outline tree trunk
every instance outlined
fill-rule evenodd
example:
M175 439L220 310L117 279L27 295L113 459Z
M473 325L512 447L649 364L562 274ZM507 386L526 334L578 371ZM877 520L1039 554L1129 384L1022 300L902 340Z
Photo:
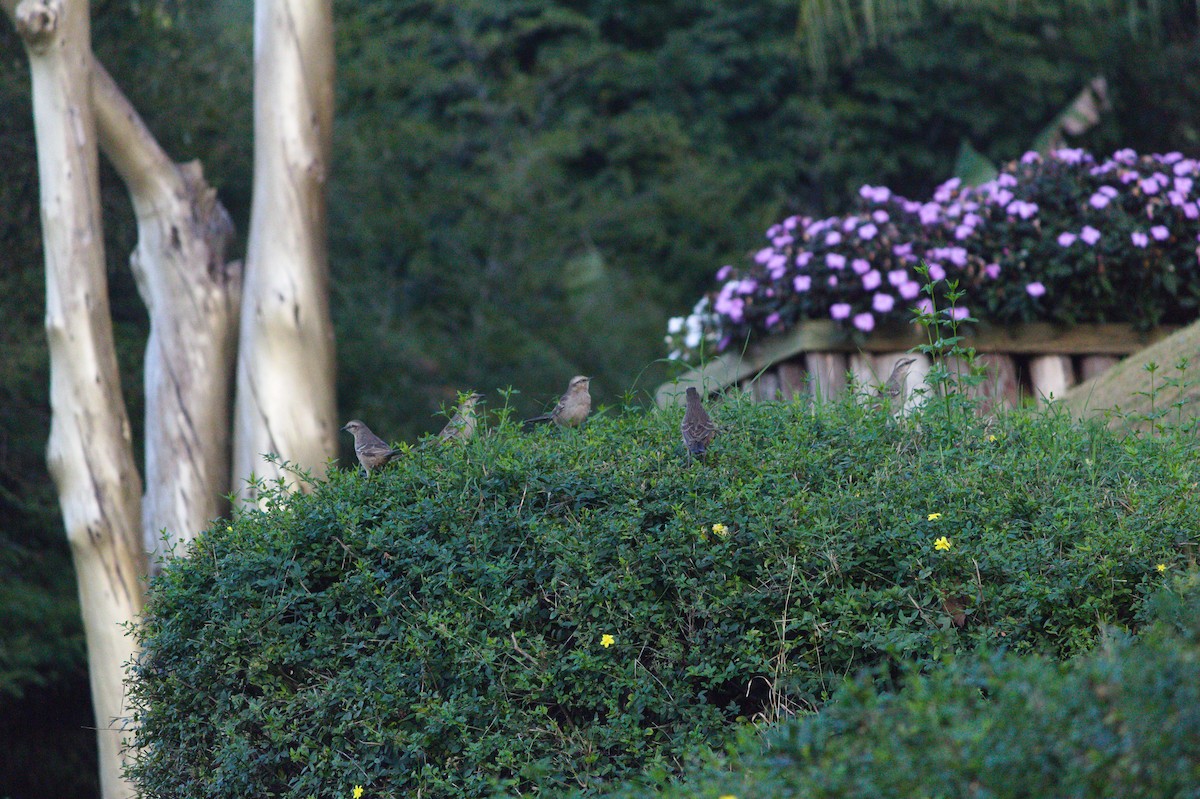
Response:
M121 723L128 717L122 687L124 664L135 655L134 645L120 625L140 612L145 564L139 540L140 482L132 456L130 428L121 393L109 310L100 213L96 137L90 95L91 63L88 0L4 0L4 8L11 15L29 54L41 197L41 213L47 278L46 321L51 363L50 380L51 423L47 460L57 489L77 575L87 646L93 704L97 724L103 796L108 799L133 795L121 774Z
M324 193L329 160L333 103L332 0L257 0L255 17L254 182L237 370L233 477L235 490L245 499L255 499L245 482L252 475L269 479L280 477L294 486L296 477L263 460L264 454L274 454L320 477L335 452L334 361L332 325L329 312Z
M175 164L163 151L111 77L98 62L94 64L93 95L100 146L128 187L137 220L139 240L130 262L151 321L145 357L145 471L147 486L142 506L143 540L152 567L157 567L164 529L170 544L183 547L224 510L223 497L228 494L231 384L241 286L240 263L226 264L224 252L233 234L232 222L203 177L200 163Z

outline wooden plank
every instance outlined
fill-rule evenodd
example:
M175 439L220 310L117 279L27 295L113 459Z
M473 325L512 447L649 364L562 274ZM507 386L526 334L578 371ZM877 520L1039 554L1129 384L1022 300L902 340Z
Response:
M778 367L783 398L789 401L804 394L807 390L808 382L807 373L802 364L793 360L781 363Z
M810 390L815 399L822 401L833 400L846 388L847 359L844 354L833 352L809 352L806 356L805 361L810 378Z
M1029 363L1030 377L1034 396L1040 399L1061 398L1070 387L1076 383L1070 358L1062 355L1046 355L1032 358Z
M1081 382L1089 380L1105 372L1114 366L1119 362L1118 358L1113 356L1095 355L1083 357L1080 362L1079 369Z

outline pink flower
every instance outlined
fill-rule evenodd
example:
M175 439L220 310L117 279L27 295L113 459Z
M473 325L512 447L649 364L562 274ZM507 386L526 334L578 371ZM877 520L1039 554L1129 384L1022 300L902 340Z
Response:
M811 261L813 254L808 251L802 251L796 256L795 261L796 267L801 268L805 267Z
M990 263L984 267L984 272L987 277L991 279L995 279L999 277L1001 270L999 263Z
M1046 292L1046 287L1040 282L1033 282L1026 285L1026 292L1032 297L1042 297Z
M960 241L968 238L975 233L974 228L969 225L964 224L956 227L955 230L955 238Z
M1063 148L1052 152L1052 155L1059 160L1068 164L1079 164L1083 162L1085 158L1085 152L1081 149L1073 149Z
M966 307L958 306L954 306L947 311L948 315L950 319L957 321L967 318L969 316L969 312Z
M1069 232L1062 232L1057 238L1057 242L1062 248L1070 247L1078 238L1076 234Z
M928 266L930 279L936 281L943 280L947 274L944 269L940 264L934 263L930 263Z
M786 269L787 257L782 254L776 254L770 258L766 266L772 278L777 280L782 277Z
M863 240L870 240L878 233L878 229L873 223L867 223L858 229L858 235Z
M862 285L865 290L871 291L879 287L882 282L882 275L876 270L872 270L862 276Z
M859 191L860 196L872 202L879 203L886 202L891 196L891 191L886 187L881 186L877 187L873 187L869 185L863 185Z
M866 312L855 315L852 321L854 326L861 331L868 332L872 330L875 326L875 320L872 314L868 312Z
M1109 204L1110 200L1106 195L1097 192L1090 197L1089 204L1096 209L1103 209Z
M1020 162L1023 164L1028 164L1040 162L1042 160L1040 154L1035 151L1028 151L1021 156Z
M1192 178L1184 177L1176 177L1173 181L1175 191L1185 195L1191 192L1194 183Z
M842 241L842 237L840 233L836 231L832 231L827 233L824 239L824 244L828 246L832 246L836 245Z
M899 293L905 300L911 300L916 297L917 297L920 292L920 285L914 281L908 281L897 288Z
M916 305L919 312L923 314L933 314L933 305L931 300L927 297L919 300Z
M831 318L838 320L843 320L849 317L851 310L851 306L847 303L836 303L831 306L830 311Z
M775 326L780 320L780 316L778 312L774 312L768 315L764 321L765 326L769 328Z
M1093 246L1098 242L1101 237L1101 232L1089 225L1083 228L1080 234L1080 238L1089 246Z
M858 258L860 259L854 259L851 265L854 272L859 275L862 275L870 271L871 267L869 262L865 259Z
M888 222L890 220L890 216L886 210L878 209L872 213L872 218L876 223L881 224Z
M840 270L844 268L846 264L846 259L844 255L833 253L828 253L825 258L827 266L832 269Z
M1183 211L1186 218L1195 220L1200 216L1200 209L1195 202L1188 202L1183 205Z
M733 272L733 265L725 265L718 270L715 277L717 281L725 281Z
M907 271L903 269L893 270L888 272L888 283L894 287L898 287L908 281L908 275Z
M737 292L741 294L752 294L756 289L758 284L755 280L747 278L740 281L737 287Z
M1011 215L1019 216L1023 219L1028 219L1035 215L1039 209L1038 204L1020 200L1016 200L1009 204L1005 210Z
M839 282L837 275L830 275L827 280L827 285L830 287L836 287Z
M1149 240L1146 234L1140 231L1136 231L1131 234L1131 240L1134 246L1144 248L1148 246Z
M795 277L793 280L793 287L796 292L806 292L811 288L812 280L811 276L807 275L801 275Z
M1150 233L1153 238L1158 241L1163 241L1169 238L1170 234L1169 230L1164 226L1158 225L1151 228Z
M879 313L888 313L894 308L895 302L895 298L891 295L884 293L877 293L873 296L872 309Z
M755 262L762 264L766 263L774 254L774 248L769 247L758 250L754 257Z
M930 225L934 224L939 220L941 213L941 208L937 203L924 203L920 208L919 215L920 221L925 225Z

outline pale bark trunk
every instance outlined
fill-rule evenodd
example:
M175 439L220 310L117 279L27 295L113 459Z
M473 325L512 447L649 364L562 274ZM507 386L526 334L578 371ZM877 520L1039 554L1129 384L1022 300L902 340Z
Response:
M232 221L203 177L199 163L175 164L163 151L108 73L97 62L94 66L93 95L100 145L128 187L137 220L139 240L130 262L150 318L150 332L145 355L145 470L147 485L142 507L143 542L153 568L159 564L164 529L168 543L182 553L195 535L221 514L229 480L230 394L241 286L240 263L226 264L225 249L233 235Z
M30 61L47 281L46 322L51 362L50 395L52 414L47 460L56 484L78 580L99 746L101 787L105 799L132 796L131 786L121 777L121 724L128 716L123 694L124 665L135 655L134 643L119 624L136 617L142 606L142 587L138 582L146 567L139 540L140 482L132 456L130 428L121 393L109 311L100 214L96 138L90 97L91 57L88 0L5 0L4 9L11 15L25 43Z
M280 477L294 486L296 477L263 460L263 454L274 454L321 477L335 452L334 361L332 325L329 312L324 193L330 152L333 99L332 13L330 0L258 0L255 21L255 105L254 181L237 370L233 474L234 488L244 499L255 499L245 482L252 474L267 479Z

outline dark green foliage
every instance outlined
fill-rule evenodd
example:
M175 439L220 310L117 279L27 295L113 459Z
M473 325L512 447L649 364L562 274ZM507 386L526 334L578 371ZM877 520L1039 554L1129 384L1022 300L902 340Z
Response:
M723 430L705 462L688 466L678 439L679 411L600 416L578 431L548 430L522 437L506 425L467 446L416 449L367 481L345 469L307 496L274 496L268 508L216 526L155 582L139 637L144 650L131 685L142 747L131 772L148 796L335 795L358 783L374 795L480 796L495 782L512 788L589 786L654 766L674 768L690 754L731 739L738 722L820 707L847 676L863 668L924 667L981 644L1067 657L1091 647L1102 623L1134 627L1145 595L1185 562L1182 547L1195 535L1194 440L1124 440L1050 413L1013 415L988 431L952 406L901 424L861 407L728 403L715 412Z
M1119 797L1151 799L1200 796L1200 595L1193 575L1154 599L1169 606L1167 617L1134 640L1119 634L1110 636L1101 650L1065 664L1034 656L965 657L945 664L926 676L911 673L893 690L861 679L848 686L817 716L792 721L761 736L745 735L742 746L680 785L631 785L605 796L671 799L700 796L777 797L825 797L843 799L886 796L970 797Z

